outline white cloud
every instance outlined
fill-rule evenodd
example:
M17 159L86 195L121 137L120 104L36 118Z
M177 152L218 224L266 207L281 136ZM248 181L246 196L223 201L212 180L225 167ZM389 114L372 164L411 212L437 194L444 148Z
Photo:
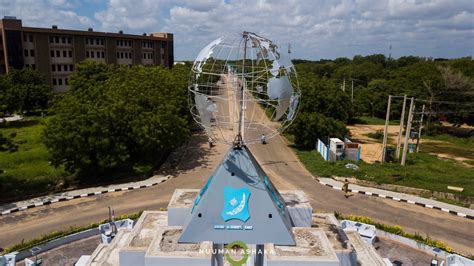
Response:
M77 15L77 0L29 0L0 0L0 7L21 18L30 25L48 26L55 23L62 27L83 27L98 26L99 30L114 31L123 30L134 33L165 31L175 33L175 55L177 59L191 59L210 41L221 35L245 30L252 31L275 40L284 46L292 42L294 57L307 58L329 58L379 52L388 53L388 47L392 43L394 56L409 54L438 57L451 57L472 55L474 47L474 5L472 0L289 0L139 0L108 0L105 8L88 17Z
M17 18L22 19L23 25L35 27L50 27L54 24L64 28L85 29L94 25L95 22L90 18L86 16L80 16L72 9L77 6L73 1L57 0L8 0L0 0L0 9L4 15L16 16Z

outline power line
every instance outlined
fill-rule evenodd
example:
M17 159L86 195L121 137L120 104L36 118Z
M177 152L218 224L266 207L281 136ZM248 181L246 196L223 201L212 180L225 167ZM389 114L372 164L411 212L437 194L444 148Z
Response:
M455 104L457 105L462 104L473 105L474 107L474 103L467 103L457 102L441 101L434 101L434 100L432 101L428 100L416 99L415 101L427 103L434 103L451 104Z

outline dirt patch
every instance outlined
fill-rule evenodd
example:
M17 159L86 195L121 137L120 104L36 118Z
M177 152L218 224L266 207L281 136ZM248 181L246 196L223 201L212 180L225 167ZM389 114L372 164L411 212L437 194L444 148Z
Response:
M466 167L470 168L474 167L474 165L464 162L467 161L471 161L471 159L463 157L451 155L452 154L438 153L430 153L428 154L434 155L441 159L449 159L454 160L458 162L462 165Z
M352 126L347 126L351 133L352 139L355 142L359 142L361 146L361 159L367 163L372 163L380 161L382 156L382 141L368 137L367 134L376 132L384 129L384 125L369 125L357 124ZM471 161L472 159L448 153L429 153L437 156L441 159L449 159L454 160L466 167L473 168L474 166L464 161ZM388 144L396 145L398 139L399 127L398 125L388 125ZM422 136L420 141L421 149L422 151L423 146L433 144L440 145L440 144L448 146L452 145L451 143L440 140L424 140ZM401 135L401 149L403 149L404 135Z
M182 202L186 205L189 205L193 203L197 195L197 193L195 192L183 192L179 197L178 202Z
M361 159L365 162L370 163L374 163L381 160L382 154L382 145L381 141L368 137L367 134L374 133L378 130L383 130L385 126L381 125L367 125L357 124L352 126L348 126L349 131L350 130L352 138L351 139L355 142L359 142L361 146ZM389 143L396 143L399 129L399 126L389 125L388 130Z
M295 230L294 235L295 235L296 247L284 246L275 246L275 254L279 256L322 256L327 255L325 249L321 245L321 240L315 235L305 230Z
M160 244L160 250L164 252L186 252L193 251L198 252L201 245L197 244L178 244L178 240L183 230L179 229L175 229L173 230L168 230L163 233L162 238Z

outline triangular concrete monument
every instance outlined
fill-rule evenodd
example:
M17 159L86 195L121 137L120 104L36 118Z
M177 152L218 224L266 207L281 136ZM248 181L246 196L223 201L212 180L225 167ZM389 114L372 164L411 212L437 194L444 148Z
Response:
M179 240L180 243L196 243L204 241L212 241L219 244L226 244L237 240L249 244L258 244L273 243L279 245L296 245L291 229L292 225L291 219L285 205L284 201L263 170L259 165L246 146L239 148L231 148L213 174L202 189L197 197L184 225L183 232Z

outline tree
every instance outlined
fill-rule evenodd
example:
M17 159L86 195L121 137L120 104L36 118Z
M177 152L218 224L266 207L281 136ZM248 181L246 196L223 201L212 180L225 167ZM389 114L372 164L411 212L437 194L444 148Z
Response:
M343 92L335 83L325 78L321 79L305 71L299 71L299 82L302 95L302 100L300 104L299 112L317 112L341 121L346 122L351 118L351 102L348 94Z
M441 73L444 83L443 90L440 90L438 98L441 102L438 107L443 110L448 110L446 117L449 121L455 125L459 126L465 123L469 125L474 125L474 82L470 79L462 74L464 73L454 70L450 67L439 66L438 68Z
M76 173L81 177L105 175L117 171L130 169L136 164L142 162L158 163L173 149L182 144L189 137L189 117L187 107L187 79L189 69L183 66L177 66L170 70L160 67L115 67L89 62L78 64L77 71L71 78L72 89L51 108L56 115L49 120L42 139L50 152L54 166L64 165L69 172Z
M30 68L25 68L20 70L11 69L7 76L0 78L0 105L1 111L5 112L7 111L11 113L13 112L30 111L47 108L48 103L51 93L51 88L47 82L45 76L39 72Z
M293 135L295 139L294 141L297 146L304 148L311 149L315 148L316 142L318 138L336 137L341 138L347 135L349 131L347 129L344 123L318 113L313 112L309 113L299 113L295 120L289 129L289 133Z

